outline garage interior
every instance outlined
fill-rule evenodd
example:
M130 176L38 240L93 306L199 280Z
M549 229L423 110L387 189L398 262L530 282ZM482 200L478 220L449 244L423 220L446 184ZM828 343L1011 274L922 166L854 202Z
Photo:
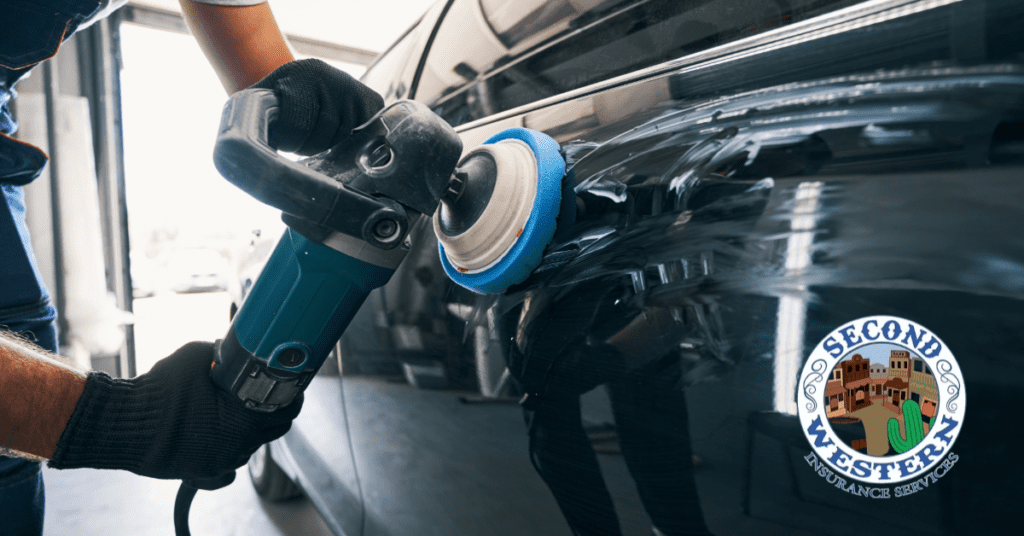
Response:
M278 393L304 393L301 413L271 441L247 429L232 447L253 439L233 483L218 491L198 491L188 521L196 536L211 535L711 535L791 536L876 534L934 536L1013 533L1012 510L1024 500L1006 456L1024 377L1024 232L1024 31L1024 1L1003 0L269 0L295 59L317 59L361 81L396 109L419 110L445 135L413 167L434 173L433 221L367 177L401 159L377 138L360 138L357 182L340 178L337 137L307 160L263 144L256 182L284 177L330 187L294 195L306 212L265 206L232 176L212 160L227 117L278 121L285 107L248 114L225 113L226 89L187 25L178 0L128 0L122 8L63 42L57 54L33 67L6 104L19 125L13 139L45 150L50 162L23 190L31 247L57 316L60 353L82 370L135 379L191 341L229 341L194 360L187 395L146 406L147 414L195 416L193 394L219 382L221 348L235 349L246 365L230 369L232 414L290 407ZM175 504L184 482L139 476L127 470L53 469L45 465L45 535L175 534ZM498 163L444 168L442 153L496 157L495 138L514 147L521 173L498 196ZM234 429L204 413L208 435L178 421L138 457ZM462 265L452 244L492 206L507 207L477 245L467 238ZM522 277L488 294L471 285L503 270ZM112 433L106 466L128 458ZM0 326L20 313L0 298ZM401 249L372 248L378 230ZM286 285L312 272L302 293ZM0 458L0 492L10 474Z

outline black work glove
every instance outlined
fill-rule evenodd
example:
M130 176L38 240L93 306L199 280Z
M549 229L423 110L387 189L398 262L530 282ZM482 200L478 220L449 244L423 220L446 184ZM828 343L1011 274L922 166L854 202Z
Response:
M214 355L214 344L194 342L186 345L156 364L150 372L129 380L112 379L104 373L94 372L88 376L82 395L57 444L50 466L59 469L83 467L109 469L124 469L143 476L168 479L191 479L218 476L243 465L258 447L283 435L299 412L302 404L301 394L287 407L272 413L264 413L246 409L241 401L216 387L210 379L210 370Z
M378 94L349 75L317 59L307 59L286 63L250 87L275 90L280 102L280 111L275 123L270 126L270 145L276 149L308 156L319 153L334 146L350 135L354 128L363 124L383 108L383 100Z

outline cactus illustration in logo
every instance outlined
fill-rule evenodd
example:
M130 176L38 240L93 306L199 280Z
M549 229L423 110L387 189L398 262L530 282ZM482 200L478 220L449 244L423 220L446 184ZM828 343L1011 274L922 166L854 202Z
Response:
M899 421L894 418L888 419L887 428L889 441L893 448L898 453L902 453L906 452L914 447L924 439L924 433L920 407L916 401L908 400L903 403L902 408L906 438L901 435L900 430ZM929 422L929 430L934 426L934 415Z

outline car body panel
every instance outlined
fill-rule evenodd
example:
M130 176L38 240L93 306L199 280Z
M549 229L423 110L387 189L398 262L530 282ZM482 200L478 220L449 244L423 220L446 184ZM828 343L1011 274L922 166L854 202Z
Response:
M338 376L319 374L306 390L302 413L295 419L291 432L271 444L271 455L286 474L303 489L320 512L324 520L336 534L360 534L363 524L363 504L358 475L353 460L344 410L341 381Z
M551 534L564 529L559 520L557 506L545 492L544 484L531 473L520 412L513 404L470 405L461 403L450 391L417 389L405 382L378 376L362 376L345 380L346 405L360 410L351 414L348 421L357 465L363 480L377 484L364 486L367 522L364 534L398 534L410 532L428 535L463 534ZM515 522L495 524L495 517ZM515 497L509 497L509 489L518 490Z
M654 524L662 533L773 534L924 534L1005 533L1021 492L1005 482L1019 475L1005 430L1021 392L1020 335L1024 320L1024 237L1010 230L1024 220L1024 54L1021 3L996 1L869 1L478 117L448 106L458 95L416 86L412 91L457 124L467 150L503 128L518 126L544 131L563 144L581 211L572 230L561 229L535 276L502 296L480 297L453 286L442 274L430 226L413 229L414 248L389 285L372 295L342 339L342 376L326 399L337 406L306 420L306 409L283 443L315 426L344 429L351 459L296 459L299 478L322 511L351 512L351 476L343 493L302 478L305 470L357 475L365 513L358 534L570 534L650 534ZM813 348L833 330L859 317L884 314L912 319L936 333L958 358L971 408L954 446L958 464L933 485L897 499L854 497L817 474L805 458L812 449L796 417L801 369ZM440 371L441 390L417 382L416 371ZM530 43L521 54L540 53L557 32ZM486 85L489 69L482 62L469 85Z

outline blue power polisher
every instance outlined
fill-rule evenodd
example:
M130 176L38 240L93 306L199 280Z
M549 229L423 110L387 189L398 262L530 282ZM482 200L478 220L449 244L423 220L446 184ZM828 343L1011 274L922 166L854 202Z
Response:
M225 106L214 152L215 165L224 177L263 203L282 210L287 228L222 340L218 344L210 375L215 383L254 411L270 412L287 405L307 387L370 292L387 283L410 249L408 232L419 217L433 215L443 267L455 282L478 293L499 293L527 278L540 262L544 250L555 232L565 166L557 142L542 133L516 127L497 134L459 160L463 145L453 128L423 105L403 100L386 107L339 145L298 163L282 157L269 143L269 130L278 112L278 99L271 90L251 89L234 94ZM183 482L175 506L175 526L178 535L188 535L188 510L197 489L215 490L234 481L234 471L220 477Z

